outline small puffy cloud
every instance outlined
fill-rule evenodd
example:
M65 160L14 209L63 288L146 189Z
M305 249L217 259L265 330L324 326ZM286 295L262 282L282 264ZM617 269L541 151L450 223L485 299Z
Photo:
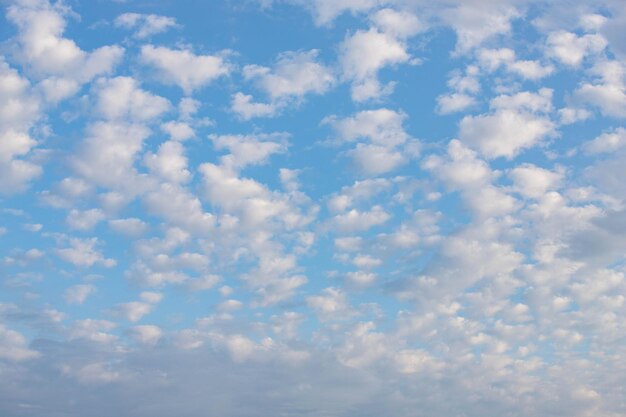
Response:
M413 14L407 11L399 11L389 8L385 8L374 13L370 18L375 26L379 28L381 32L388 33L399 38L406 38L414 35L425 29L423 23Z
M232 96L232 110L244 119L263 116L273 116L281 109L291 104L297 104L306 94L323 94L334 84L335 79L330 69L317 62L317 58L319 51L315 50L295 52L285 52L280 54L272 68L256 65L248 65L243 68L243 75L245 79L251 81L270 98L270 103L258 103L253 101L253 97L239 92Z
M477 101L474 97L461 93L451 93L453 94L439 96L437 99L437 112L443 115L462 111L476 105Z
M626 146L626 129L619 127L613 130L605 132L592 140L585 143L583 146L585 153L590 154L595 154L613 152Z
M133 36L139 39L144 39L156 34L161 33L178 26L175 19L170 17L152 14L125 13L118 16L114 21L114 26L134 30Z
M115 315L120 316L131 322L136 322L140 320L146 315L152 312L154 308L153 304L144 302L134 301L133 302L123 303L118 305L114 310Z
M441 11L441 17L456 33L457 39L455 52L461 54L466 53L479 46L488 40L498 35L506 34L511 31L511 21L520 16L520 12L512 5L508 2L490 1L470 1L455 3Z
M160 341L163 336L163 332L161 328L155 325L140 325L130 328L130 334L133 339L142 344L149 345L155 345Z
M99 80L96 84L95 93L97 97L95 108L96 112L104 118L110 120L148 121L158 117L170 109L171 105L167 99L153 94L140 88L137 81L133 78L129 77L115 77L115 78Z
M18 29L16 55L18 59L28 66L38 78L42 79L41 86L45 96L49 101L54 102L64 99L76 93L82 84L88 82L97 76L111 73L123 56L124 49L118 46L104 46L89 52L83 51L73 40L63 37L67 23L65 18L72 10L59 3L51 4L47 1L19 1L9 6L7 14L8 20L17 25Z
M184 153L184 147L180 142L174 141L167 141L159 146L157 153L149 153L145 155L144 162L150 171L164 180L174 183L183 183L188 182L191 178L191 173L187 168L187 159Z
M206 233L214 229L215 221L215 216L211 213L205 211L198 197L185 188L177 184L168 182L160 184L162 185L146 194L143 199L144 204L149 212L167 221L171 224L189 231L193 233Z
M106 320L86 319L78 320L73 323L69 331L69 336L70 340L75 339L84 339L99 343L109 343L118 339L118 337L110 333L113 330L118 326L114 323Z
M391 171L407 162L406 158L401 152L381 146L360 143L352 150L347 153L352 157L355 164L358 170L369 175L378 175Z
M274 100L286 97L300 97L310 93L321 94L328 90L334 82L334 78L330 70L316 61L319 51L315 50L297 52L285 52L279 55L273 68L254 65L248 65L243 68L244 78L254 81L258 87Z
M29 160L28 156L37 145L37 141L30 136L29 130L39 117L40 104L33 93L28 80L20 76L18 72L7 64L4 59L0 57L0 100L3 104L0 108L0 193L12 193L24 190L30 182L41 174L42 170L39 165Z
M465 143L478 149L482 154L491 159L502 157L511 159L518 155L522 150L536 145L544 138L554 134L555 125L550 119L540 114L536 113L532 110L545 110L533 108L538 104L545 105L545 97L532 95L524 96L519 94L514 97L496 98L492 103L496 110L492 113L476 116L465 116L460 123L460 139ZM531 100L536 97L539 100Z
M64 298L67 303L72 304L83 304L89 296L96 292L96 287L91 284L80 284L71 287L67 289L64 293Z
M349 272L345 274L345 278L347 283L356 287L366 287L372 285L376 281L377 277L375 273L363 271L358 271L354 272Z
M513 181L515 190L527 197L532 198L538 198L542 196L547 192L554 189L563 177L561 173L552 171L529 164L523 164L512 169L509 174Z
M112 267L116 265L116 261L113 259L106 259L103 255L96 247L99 242L98 237L81 239L79 238L70 238L68 242L70 246L63 248L57 249L56 252L59 257L65 261L80 267L90 267L96 264L100 264L106 267Z
M596 64L590 71L592 75L596 76L594 82L584 82L573 94L573 98L579 102L588 103L600 109L601 113L605 116L620 118L626 118L626 68L623 63L616 61L603 61Z
M142 46L140 58L143 63L152 67L156 70L158 76L166 83L177 85L182 88L185 94L190 94L195 90L203 87L209 84L218 78L229 74L231 67L223 56L215 55L195 55L192 51L181 49L171 49L164 47L149 45Z
M602 51L607 46L607 42L601 35L595 34L587 34L579 36L574 33L561 30L549 34L546 41L547 47L547 54L564 64L573 67L579 66L587 55L596 54Z
M231 110L244 120L247 120L258 117L266 117L275 115L278 110L277 104L271 103L267 103L253 102L254 99L252 95L247 95L237 91L232 97Z
M75 230L86 231L91 229L100 222L105 219L105 215L102 210L98 209L93 209L82 211L72 209L66 218L66 222L70 228Z
M210 135L209 138L217 150L228 150L230 153L221 157L221 162L225 167L237 169L252 165L257 165L265 163L269 157L274 154L287 152L286 134L282 133L276 133L274 134L242 135Z
M575 123L589 119L593 114L588 110L583 108L571 107L566 107L558 110L559 120L562 125L567 125Z
M507 72L515 74L525 79L536 80L540 79L553 73L555 69L550 65L542 65L540 62L532 60L517 60L515 51L509 48L501 48L499 49L481 49L477 51L477 56L480 66L488 72L493 72L502 67L505 68Z
M149 135L149 129L139 124L129 124L118 122L98 122L87 127L86 137L79 146L78 150L72 158L72 164L76 172L90 183L115 189L129 189L134 190L141 185L134 166L136 155L141 149L144 141Z
M516 200L491 183L497 176L485 161L480 159L475 152L463 145L460 141L454 139L448 145L446 158L434 155L426 159L422 165L424 169L432 172L451 189L460 191L466 205L480 218L508 214L516 208Z
M387 146L393 146L401 144L408 140L409 136L404 130L402 125L406 118L405 114L384 108L374 110L368 110L362 111L351 117L343 119L338 119L335 117L331 117L324 119L323 123L331 125L336 131L341 139L347 141L352 141L362 138L366 138L375 144Z
M376 175L388 172L407 162L408 158L416 155L418 151L417 142L410 141L410 137L406 132L402 125L406 116L402 113L383 108L376 110L368 110L359 112L355 116L343 119L338 119L334 116L326 117L322 123L331 125L337 133L338 139L348 142L366 139L369 143L358 143L354 149L347 151L360 171L370 175Z
M321 294L307 297L306 300L307 305L315 311L321 321L340 320L350 317L351 309L345 293L339 289L330 287L323 290Z
M124 219L115 219L108 222L110 228L117 233L131 237L136 237L140 236L146 232L149 228L148 224L140 219L136 218L126 218Z
M112 369L113 368L111 364L98 362L99 363L93 363L83 366L79 369L73 372L66 369L66 372L71 374L78 379L81 383L90 384L104 384L113 382L118 380L122 377L121 373Z
M170 135L171 140L178 141L184 141L191 138L195 137L195 132L193 128L187 123L183 122L170 121L161 125L161 129L165 132Z
M330 23L337 17L346 12L349 12L353 14L366 12L383 2L380 0L314 0L307 5L312 9L316 25L326 25Z
M340 46L340 53L339 60L342 71L343 78L352 81L352 96L353 100L360 102L379 97L389 91L379 85L377 78L378 71L386 66L408 62L411 58L403 41L388 33L381 32L374 27L366 31L360 30L346 38Z
M42 355L38 352L29 348L26 338L20 333L10 329L1 324L0 325L0 359L8 360L14 362L19 362L37 358Z
M387 222L392 217L380 206L374 206L368 211L360 211L355 209L339 214L332 218L333 225L341 232L348 232L365 231L375 226L381 225Z

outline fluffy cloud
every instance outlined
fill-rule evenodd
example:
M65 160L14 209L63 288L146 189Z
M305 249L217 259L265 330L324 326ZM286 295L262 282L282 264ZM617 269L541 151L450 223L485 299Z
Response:
M337 133L338 139L349 142L365 139L370 143L358 143L355 148L348 152L355 162L358 169L362 172L372 175L377 175L391 171L407 162L408 158L416 156L419 150L417 142L412 140L405 131L402 125L406 116L401 113L384 108L376 110L368 110L360 112L353 116L345 119L338 119L334 116L326 117L322 123L331 125Z
M40 166L28 160L28 155L38 142L32 138L29 131L39 116L40 103L31 92L29 82L23 78L2 59L0 59L0 100L4 103L0 111L0 192L6 193L23 190L31 180L39 176L42 172Z
M343 77L348 80L352 80L352 97L354 101L361 102L376 98L389 92L389 88L380 86L377 76L378 71L386 66L408 62L411 58L403 41L390 34L381 32L374 27L366 31L360 30L346 38L340 47L340 61Z
M36 358L40 356L40 353L29 348L25 337L19 332L6 328L4 325L0 324L0 358L11 361L23 361Z
M19 32L16 40L19 46L15 52L19 59L28 65L37 76L43 79L42 85L47 97L53 101L57 101L72 95L76 93L81 85L99 75L110 73L120 60L125 50L118 46L103 46L91 52L84 52L73 40L63 37L67 22L64 17L70 13L69 9L59 4L52 5L46 0L37 1L21 0L16 2L8 8L7 16L10 21L17 25Z
M171 17L163 16L152 14L125 13L118 16L114 21L115 26L134 30L133 36L139 39L144 39L156 34L164 32L177 26L176 20Z
M523 149L535 146L546 137L554 134L555 125L550 119L541 114L550 109L551 90L542 90L539 94L525 93L519 93L513 96L501 96L494 99L491 104L495 111L489 114L477 116L465 116L460 123L460 140L478 149L482 154L491 159L501 157L510 159L516 157Z
M106 259L103 255L96 247L99 242L97 238L87 238L83 239L77 238L69 238L68 242L69 246L57 249L57 255L62 259L79 267L90 267L95 264L100 264L106 267L112 267L116 265L116 261L113 259Z
M592 140L585 143L583 148L586 153L590 154L594 154L612 152L622 148L622 147L626 146L626 129L620 127L611 131L603 133Z
M72 304L83 304L90 295L96 292L96 286L89 284L80 284L71 287L66 290L64 294L64 297L67 303Z
M548 55L554 57L563 64L574 67L579 66L587 55L599 53L606 47L607 43L605 39L600 35L594 34L586 34L579 37L574 33L561 30L550 33L546 41L547 45L547 51Z
M217 55L196 55L189 50L171 49L164 47L149 45L144 45L141 50L141 59L145 64L153 67L156 71L158 76L166 83L178 85L186 94L190 94L195 90L204 87L218 78L229 74L230 70L230 64L226 61L224 57Z

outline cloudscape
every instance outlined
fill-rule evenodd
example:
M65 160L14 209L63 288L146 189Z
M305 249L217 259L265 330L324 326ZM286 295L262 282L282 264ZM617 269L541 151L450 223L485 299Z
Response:
M3 0L0 8L0 417L624 417L626 410L626 11L623 0Z

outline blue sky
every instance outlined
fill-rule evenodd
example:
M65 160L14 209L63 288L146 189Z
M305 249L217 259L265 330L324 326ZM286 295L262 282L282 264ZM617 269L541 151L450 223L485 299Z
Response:
M624 416L626 281L625 277L626 229L626 11L620 1L420 0L79 1L4 0L0 28L0 410L1 416L382 416Z

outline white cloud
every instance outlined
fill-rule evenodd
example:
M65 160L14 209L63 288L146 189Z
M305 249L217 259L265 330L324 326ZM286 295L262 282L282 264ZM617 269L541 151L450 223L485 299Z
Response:
M366 138L370 143L358 143L354 149L347 151L360 171L370 175L375 175L388 172L406 163L409 157L415 157L418 151L417 142L411 140L403 151L400 147L410 140L410 136L405 131L402 125L407 115L387 109L383 109L361 111L354 116L344 119L338 119L334 116L330 116L324 119L321 123L331 125L337 133L339 139L350 142Z
M242 71L245 79L251 81L270 98L270 103L258 103L253 101L253 97L239 92L233 95L232 102L232 110L245 120L255 117L274 116L281 109L291 105L298 104L306 94L322 94L329 90L335 83L335 79L330 69L317 62L318 50L297 52L286 52L279 54L273 68L256 65L246 65Z
M150 213L168 221L172 225L179 227L193 233L204 234L213 230L215 223L215 216L211 213L205 211L200 200L195 195L179 185L170 183L163 183L157 188L151 191L145 195L143 200L146 207Z
M113 259L106 259L103 255L96 247L99 242L98 237L81 239L79 238L68 238L69 247L57 249L57 254L61 259L80 267L90 267L96 264L101 264L106 267L112 267L116 265L116 261Z
M273 103L264 103L254 102L252 96L239 92L232 95L231 110L244 120L247 120L258 117L266 117L275 115L278 110L278 105Z
M134 30L133 36L139 39L144 39L156 34L161 33L178 26L175 19L171 17L152 14L125 13L118 16L114 21L114 26Z
M355 116L344 119L338 119L335 117L326 118L323 123L328 123L336 130L340 138L347 141L353 141L363 137L368 138L372 143L387 146L395 146L404 143L409 137L402 127L402 125L407 115L385 108L374 110L368 110L359 112Z
M68 288L64 293L64 298L67 303L72 304L83 304L89 296L96 292L96 287L91 284L80 284Z
M561 30L549 34L546 41L548 55L555 58L564 64L569 66L576 67L580 65L586 56L599 53L606 47L607 43L605 39L600 35L596 34L587 34L579 36L574 33Z
M30 136L29 130L39 117L40 105L36 97L32 94L28 80L22 77L0 57L0 100L3 104L0 108L0 192L7 193L24 190L30 181L41 175L42 170L39 165L28 160L29 153L37 146L37 141Z
M66 222L71 229L83 231L89 230L91 229L100 222L106 218L105 214L99 209L91 209L83 211L72 209L66 218Z
M597 137L590 141L586 142L583 146L584 151L588 154L595 154L613 152L626 146L626 129L619 127L610 131L604 132Z
M145 316L149 314L154 310L155 306L160 300L156 301L151 299L143 301L134 301L120 304L115 307L113 311L114 314L122 317L131 322L136 322L140 320Z
M256 65L248 65L243 68L243 75L248 80L252 80L274 100L289 96L300 97L310 93L321 94L327 91L334 83L334 78L330 70L316 61L319 51L315 50L301 52L284 52L279 55L273 68L269 68Z
M191 138L195 137L195 132L193 128L189 124L182 122L169 121L161 125L162 130L170 135L171 140L180 141L184 141Z
M508 48L503 48L499 49L478 49L477 54L480 65L488 72L493 72L503 66L508 72L516 74L525 79L538 80L547 76L554 72L554 68L550 65L543 65L539 62L534 60L517 60L515 51Z
M9 329L2 324L0 324L0 358L11 361L16 362L38 358L41 354L38 352L29 348L26 338L19 332Z
M460 53L466 53L479 46L488 40L498 35L508 34L511 30L511 21L516 17L520 16L520 12L513 6L507 2L492 0L473 0L469 1L459 2L454 3L440 11L440 15L443 20L454 29L457 35L456 49L455 52Z
M19 46L15 52L19 59L28 65L37 76L44 79L43 89L50 100L57 101L74 94L80 85L89 81L97 76L110 73L122 58L125 49L118 46L106 46L98 48L91 52L86 52L79 48L74 41L62 36L66 26L65 16L70 12L68 8L58 4L51 5L48 1L33 1L21 0L8 7L7 18L19 27L17 39Z
M307 305L315 311L320 320L326 321L333 320L341 320L347 318L351 313L351 309L345 293L339 289L330 287L323 290L321 295L310 296L306 298Z
M348 11L353 14L366 12L383 2L379 0L315 0L307 4L313 11L315 23L318 25L326 25L332 22L335 18Z
M358 170L369 175L379 175L391 171L407 162L406 158L401 152L381 146L360 143L353 149L347 153L353 158Z
M378 71L386 66L408 62L411 58L406 50L406 46L403 41L387 33L379 32L376 28L372 28L367 31L360 30L347 37L340 46L340 54L339 59L344 79L352 80L352 96L353 100L360 102L379 97L389 89L382 89L379 85L377 78Z
M372 21L382 32L387 33L400 38L405 38L410 37L424 30L425 28L423 23L413 14L407 11L398 11L390 8L386 8L376 12L370 17Z
M606 116L620 118L626 118L626 70L623 64L618 61L603 61L598 63L591 69L591 73L597 77L596 83L587 82L582 84L573 94L574 99L585 103L589 103L599 108L602 114Z
M174 183L183 183L188 182L191 178L191 173L187 168L187 159L184 154L184 147L180 142L172 141L167 141L160 145L156 154L148 153L144 156L144 161L147 167L156 175L167 181Z
M351 210L333 217L332 222L339 231L346 232L365 231L375 226L381 225L388 221L392 217L379 205L373 207L368 211L360 211L356 209Z
M175 49L150 45L144 45L141 50L141 58L142 62L155 68L158 75L164 82L177 85L182 88L185 94L190 94L195 90L203 87L209 84L218 78L229 74L231 69L230 65L223 56L215 55L196 55L189 50Z
M477 100L473 97L465 94L459 93L451 93L453 94L439 96L437 99L437 112L440 114L448 114L462 111L467 109L477 104Z
M528 112L505 109L499 110L493 113L477 116L465 116L460 123L460 139L465 143L478 149L482 154L491 159L502 157L509 159L516 157L523 149L535 146L548 136L553 135L555 126L548 118Z
M69 333L70 340L73 339L84 339L99 343L110 343L115 341L119 338L115 335L109 333L117 327L116 323L106 320L84 319L75 321L71 327Z
M141 150L144 140L149 136L150 130L143 125L113 122L98 122L87 127L86 137L80 145L77 152L71 160L75 170L86 180L96 185L105 186L114 189L125 189L135 190L142 185L134 167L136 155Z
M145 233L149 228L149 227L145 222L140 219L136 218L127 218L123 219L117 219L109 220L108 225L116 232L128 236L133 237L137 237Z
M171 105L168 100L150 93L140 88L136 80L130 77L116 77L114 78L97 80L95 91L97 98L95 109L97 113L106 119L113 120L149 121L158 117L170 109Z
M163 336L163 332L161 328L155 325L139 325L131 328L131 337L140 343L147 345L155 345L160 341Z
M542 196L548 191L552 191L557 187L563 176L561 172L555 172L529 164L522 164L512 169L509 174L513 181L516 191L527 197L534 198L538 198Z

